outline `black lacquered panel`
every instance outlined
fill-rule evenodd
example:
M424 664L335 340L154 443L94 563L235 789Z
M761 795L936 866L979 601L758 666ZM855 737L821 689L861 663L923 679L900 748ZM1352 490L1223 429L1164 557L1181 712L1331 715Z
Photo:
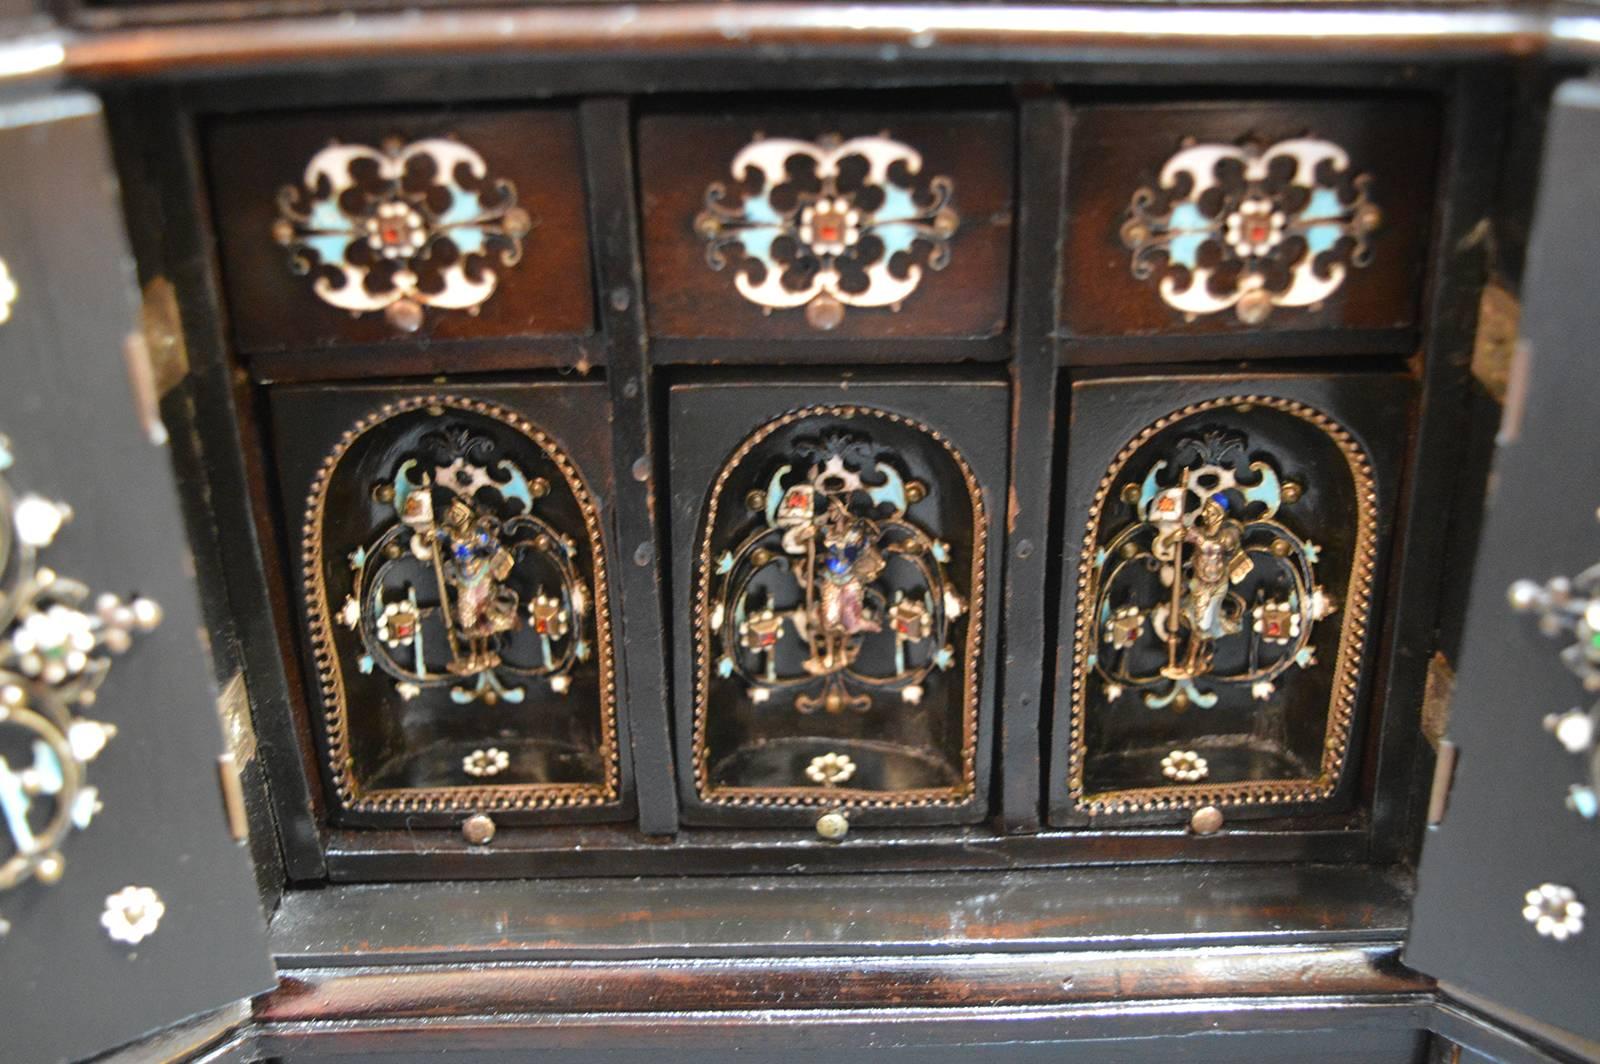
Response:
M968 820L983 812L991 676L989 587L997 490L1003 483L1005 392L999 385L803 386L679 386L672 395L675 560L681 584L679 735L687 815L703 822L808 824L824 811L840 810L860 824Z
M1074 391L1068 498L1060 675L1057 810L1070 816L1179 815L1200 807L1256 809L1326 803L1340 797L1361 725L1363 670L1374 641L1375 603L1407 392L1396 379L1179 380L1081 383Z
M285 511L301 516L299 586L329 782L336 804L359 819L397 813L523 812L551 817L607 807L617 816L623 794L616 692L616 661L601 516L595 488L607 467L603 387L582 384L485 389L289 389L275 394L273 408L282 451Z

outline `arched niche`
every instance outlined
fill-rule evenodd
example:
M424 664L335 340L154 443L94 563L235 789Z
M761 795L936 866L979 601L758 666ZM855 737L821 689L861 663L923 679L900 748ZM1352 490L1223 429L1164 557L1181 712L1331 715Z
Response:
M1156 420L1125 444L1099 481L1086 524L1067 540L1078 550L1073 628L1068 788L1076 809L1093 814L1316 802L1334 794L1347 763L1367 640L1377 554L1378 502L1371 461L1360 443L1333 418L1304 403L1272 396L1240 395L1195 402Z
M389 402L353 424L323 460L309 492L302 531L304 595L313 661L323 706L326 771L339 808L358 814L541 810L615 803L619 792L618 729L611 626L600 521L596 505L575 464L550 436L508 407L474 398L430 394Z
M786 412L747 436L720 468L705 502L697 545L694 603L693 765L697 797L716 805L893 809L965 805L976 795L987 517L976 474L948 439L907 416L865 406L821 404Z

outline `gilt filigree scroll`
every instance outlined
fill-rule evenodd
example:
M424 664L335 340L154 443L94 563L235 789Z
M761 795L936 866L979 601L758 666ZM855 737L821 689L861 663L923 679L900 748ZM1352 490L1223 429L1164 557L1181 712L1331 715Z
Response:
M815 407L785 415L746 440L714 485L700 564L695 631L699 662L695 715L696 773L701 795L728 804L928 805L962 801L971 792L977 713L977 650L981 639L984 529L981 499L971 470L938 436L896 415L856 407ZM708 737L709 718L753 713L766 722L765 738L745 739L744 756L782 744L813 742L792 762L792 780L776 770L761 786L713 781ZM882 783L886 757L900 756L934 765L943 754L916 749L896 720L948 720L949 731L965 736L942 776L946 786L909 785L901 791ZM929 433L922 441L957 475L933 479L926 463L916 467L877 430L884 422ZM764 439L793 426L779 447L761 448ZM954 534L966 540L959 550L945 537ZM889 753L897 740L910 752ZM948 525L952 513L963 515L960 525Z
M950 259L950 241L960 223L952 204L953 182L945 176L922 179L923 158L915 149L884 134L847 139L831 136L815 142L786 138L757 138L738 152L729 166L735 184L712 183L694 227L706 242L707 261L714 270L734 266L734 284L741 296L767 311L804 307L809 324L824 331L839 326L848 307L897 309L919 288L925 269L942 270Z
M1371 175L1354 173L1348 153L1336 143L1313 137L1300 137L1268 145L1188 144L1166 161L1155 185L1136 190L1121 229L1122 242L1132 253L1132 275L1141 280L1155 280L1163 302L1191 319L1232 309L1243 323L1261 324L1278 308L1318 308L1344 284L1349 270L1371 262L1371 238L1383 215L1370 197Z
M374 811L471 808L511 809L584 804L614 799L616 786L616 711L602 544L597 510L573 463L548 436L513 412L479 400L433 396L389 404L350 430L322 467L308 504L305 571L307 601L325 703L331 766L340 796L350 808ZM392 737L378 746L406 751L413 765L398 773L362 765L352 721L351 688L358 686L393 716L367 725ZM558 766L590 762L533 737L539 721L570 713L573 726L541 729L564 743L570 734L593 734L596 779ZM340 465L364 438L367 448L351 463L372 481L351 486ZM362 513L369 532L354 543L339 542L345 527L360 527ZM357 514L332 514L329 505L355 509Z
M1342 769L1352 721L1375 561L1376 499L1369 460L1354 439L1330 418L1300 403L1255 395L1201 403L1172 414L1128 443L1102 481L1087 525L1079 569L1073 693L1071 791L1081 810L1096 813L1314 800L1331 795Z
M532 227L528 213L517 205L517 191L510 181L491 179L488 164L474 148L448 138L429 138L408 143L395 139L378 146L333 143L316 153L307 164L301 183L281 189L273 237L289 251L291 268L312 278L313 292L326 303L357 316L380 311L395 328L411 333L421 328L427 307L476 313L498 288L499 276L494 267L513 268L522 258L523 241Z

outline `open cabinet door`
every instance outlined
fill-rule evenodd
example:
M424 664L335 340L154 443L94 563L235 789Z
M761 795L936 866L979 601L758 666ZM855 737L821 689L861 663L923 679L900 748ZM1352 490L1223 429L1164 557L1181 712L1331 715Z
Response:
M1425 839L1408 964L1437 977L1449 992L1537 1035L1567 1034L1600 1044L1600 752L1595 741L1600 721L1600 478L1594 450L1600 435L1600 162L1600 81L1563 85L1552 109L1536 223L1524 289L1523 336L1504 415L1447 731L1458 755L1444 816Z
M0 530L0 995L0 1060L30 1062L80 1058L267 988L273 980L260 903L218 779L223 743L188 550L162 430L153 416L148 360L130 383L129 367L140 360L138 304L98 102L90 95L58 94L0 105Z

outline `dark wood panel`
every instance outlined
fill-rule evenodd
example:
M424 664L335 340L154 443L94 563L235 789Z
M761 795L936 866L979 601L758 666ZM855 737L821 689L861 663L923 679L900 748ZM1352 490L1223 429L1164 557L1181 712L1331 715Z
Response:
M272 947L283 967L325 967L399 961L414 963L794 955L847 957L1011 951L1388 941L1403 932L1411 889L1404 876L1354 865L1225 864L1071 869L1003 869L796 878L777 866L774 875L684 879L666 868L656 877L575 880L542 884L534 907L526 882L339 885L287 894L272 923ZM678 859L679 868L701 863L693 856Z
M898 1008L1031 1007L1157 999L1277 996L1289 985L1299 994L1321 995L1417 993L1429 989L1432 982L1399 966L1393 946L1244 947L1226 951L1159 950L1008 954L930 958L851 958L845 965L812 958L686 961L656 967L606 962L521 964L469 967L436 965L371 969L289 969L277 991L257 1001L258 1022L398 1020L527 1011L610 1013L826 1008L840 1010L886 1005Z
M1415 97L1333 103L1252 100L1162 104L1097 104L1078 107L1073 116L1073 156L1069 163L1068 234L1063 280L1063 328L1074 337L1174 334L1183 336L1337 329L1401 330L1415 323L1427 238L1431 229L1437 118L1432 104ZM1309 306L1275 306L1262 321L1246 322L1237 306L1188 318L1164 300L1158 288L1162 267L1144 279L1133 275L1133 252L1123 236L1133 197L1140 188L1159 189L1162 168L1178 151L1198 144L1262 148L1302 136L1333 142L1349 154L1349 176L1371 175L1370 198L1382 217L1371 237L1371 263L1363 267L1348 265L1343 283L1323 301ZM1328 184L1348 201L1358 189L1342 180ZM1280 266L1268 268L1269 286L1289 283ZM1292 232L1273 254L1286 254L1294 243ZM1198 262L1222 270L1201 247ZM1174 177L1180 188L1192 183L1192 174ZM1186 271L1176 278L1180 290L1188 283ZM1218 209L1202 200L1201 213Z
M665 337L811 340L925 337L980 338L1001 334L1006 325L1013 203L1013 118L1008 114L957 110L938 114L792 111L721 114L655 114L642 117L638 127L642 214L650 330ZM899 308L846 306L835 326L823 330L808 323L808 307L770 310L741 296L734 283L743 255L733 248L723 269L714 269L707 261L706 240L696 226L713 183L727 187L729 204L739 204L741 187L756 192L760 184L742 185L730 167L739 151L756 140L850 138L882 135L920 152L923 166L914 179L894 170L920 196L927 196L929 179L948 177L952 189L950 203L961 221L948 243L949 263L942 270L927 266L932 245L924 240L913 246L910 260L923 270L920 282Z
M584 188L575 115L568 108L536 110L314 113L237 118L218 122L207 130L207 159L230 316L237 345L244 352L319 351L336 358L360 359L351 373L394 372L377 349L371 358L340 351L347 346L401 343L402 350L432 340L588 334L595 326ZM531 228L522 240L521 262L507 266L497 254L481 260L499 277L496 289L473 314L461 309L424 308L421 327L413 333L392 326L381 310L356 317L316 296L311 277L294 273L289 251L274 238L281 189L300 186L307 163L331 142L382 148L387 140L410 143L429 138L447 138L478 152L487 166L487 181L509 181ZM462 356L455 369L472 369L470 356Z

